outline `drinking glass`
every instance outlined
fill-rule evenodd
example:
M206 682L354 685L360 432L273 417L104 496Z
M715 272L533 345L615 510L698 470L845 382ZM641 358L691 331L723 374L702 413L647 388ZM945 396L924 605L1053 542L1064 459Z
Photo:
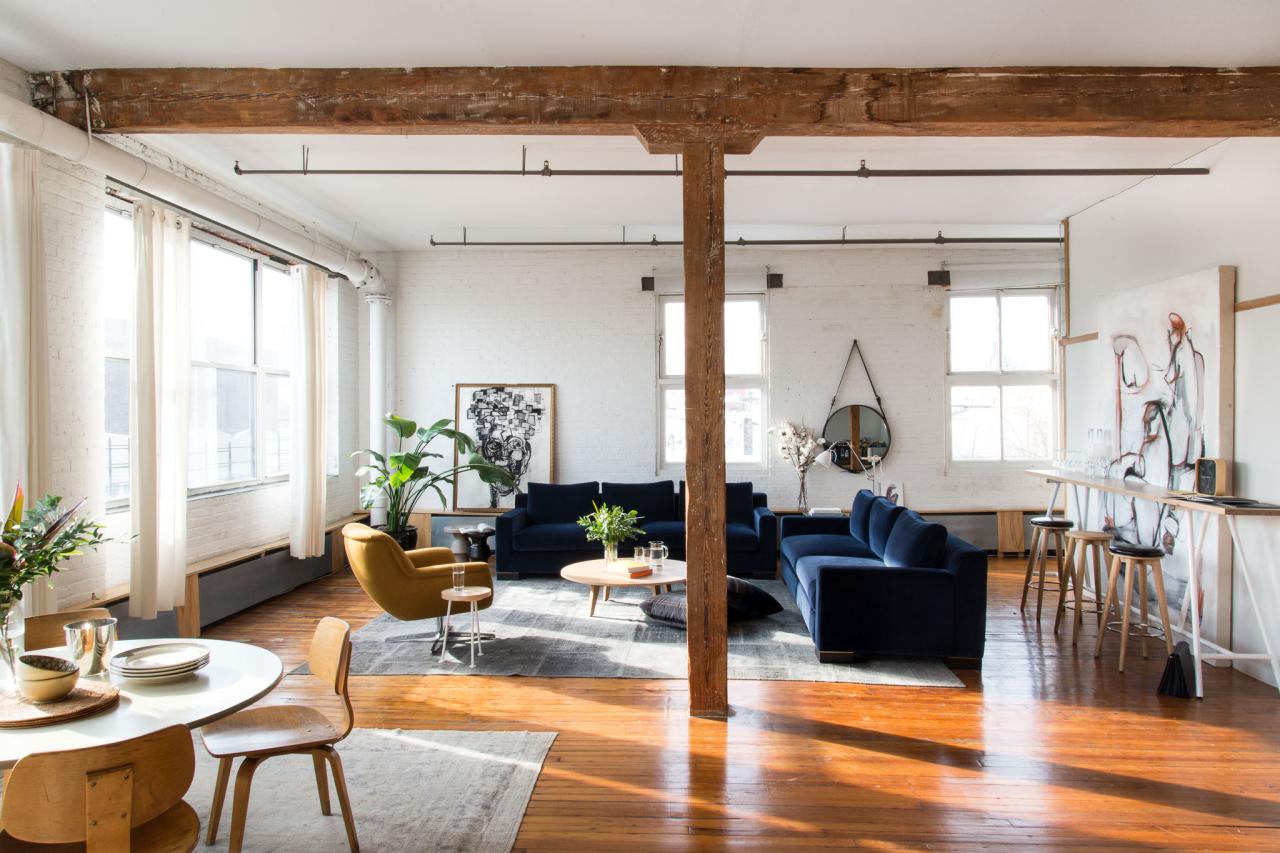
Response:
M456 592L462 590L465 584L465 567L458 565L453 569L452 573L453 587Z
M648 560L649 552L647 548L643 546L637 546L634 550L634 561L644 564L647 564Z
M94 676L105 672L113 651L114 643L117 637L117 620L113 618L99 618L68 623L63 627L68 653L71 659L79 665L81 676Z

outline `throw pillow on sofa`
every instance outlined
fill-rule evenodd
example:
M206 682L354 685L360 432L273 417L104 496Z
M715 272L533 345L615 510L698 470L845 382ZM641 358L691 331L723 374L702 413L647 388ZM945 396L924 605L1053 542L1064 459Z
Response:
M947 531L943 525L929 522L913 511L907 511L899 516L886 543L883 558L886 565L892 567L938 568L942 565L946 549Z
M599 485L596 481L574 484L532 483L528 484L526 508L530 524L564 523L573 522L593 511L593 502L599 502Z

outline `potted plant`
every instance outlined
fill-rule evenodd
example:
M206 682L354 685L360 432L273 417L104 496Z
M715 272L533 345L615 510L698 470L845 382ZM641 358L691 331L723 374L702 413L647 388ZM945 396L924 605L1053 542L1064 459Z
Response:
M83 548L95 548L107 541L101 525L88 519L74 518L84 499L68 510L60 509L61 497L47 495L24 513L24 495L20 485L16 491L14 501L0 531L0 654L12 682L17 639L10 622L21 618L19 606L22 600L24 589L28 584L55 574L66 559L81 554Z
M408 551L416 545L417 529L409 525L409 514L421 497L429 490L434 490L445 507L446 501L441 485L452 485L457 475L467 471L475 471L483 482L509 486L514 482L508 472L489 463L477 453L474 440L464 433L451 428L452 419L441 419L429 427L420 427L413 421L388 412L383 422L394 431L397 437L395 452L384 455L371 449L357 451L351 455L367 454L373 462L359 468L355 475L372 474L372 480L361 488L360 498L363 508L370 509L379 496L385 497L387 506L387 521L378 528L383 529ZM451 440L461 454L469 457L469 462L437 472L430 470L431 459L445 459L444 454L427 451L428 444L441 437ZM405 450L405 441L414 440L411 450Z
M618 560L618 544L645 532L637 525L642 517L634 510L625 510L620 506L598 505L593 502L594 513L579 518L577 523L586 530L587 541L597 541L603 544L605 561L611 563Z
M807 510L807 473L823 451L826 442L816 431L801 424L797 425L786 421L777 431L780 441L780 454L796 470L798 477L798 509Z

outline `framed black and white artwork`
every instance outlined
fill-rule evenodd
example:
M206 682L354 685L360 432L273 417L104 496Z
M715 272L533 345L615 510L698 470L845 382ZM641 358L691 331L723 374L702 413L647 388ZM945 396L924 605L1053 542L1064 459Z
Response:
M513 487L486 484L473 472L463 472L454 483L453 506L458 511L478 511L514 507L515 493L525 491L529 482L555 482L555 386L551 384L460 383L455 386L455 423L460 430L475 438L479 453L492 464L506 470L516 480ZM455 450L455 465L465 462Z

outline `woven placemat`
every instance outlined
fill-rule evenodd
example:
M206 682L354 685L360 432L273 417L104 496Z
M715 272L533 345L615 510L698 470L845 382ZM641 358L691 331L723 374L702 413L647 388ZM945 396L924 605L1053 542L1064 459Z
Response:
M59 723L95 714L113 707L118 701L119 689L110 683L92 680L81 680L65 698L56 702L42 703L33 702L17 693L0 693L0 728L32 727Z

